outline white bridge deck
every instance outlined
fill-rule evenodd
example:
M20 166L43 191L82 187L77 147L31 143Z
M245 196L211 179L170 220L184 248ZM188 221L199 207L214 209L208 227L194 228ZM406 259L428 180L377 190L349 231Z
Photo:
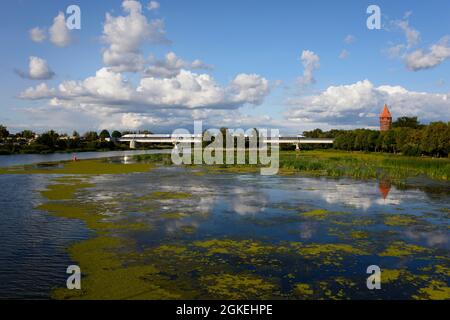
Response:
M127 134L115 140L121 142L130 142L130 148L135 148L136 143L165 143L169 144L186 143L202 143L202 137L201 135L165 134ZM279 136L278 138L274 138L268 137L263 138L263 143L272 144L293 144L297 146L297 149L300 144L333 144L334 140L332 139L322 139L308 138L292 136ZM248 138L248 135L243 137Z

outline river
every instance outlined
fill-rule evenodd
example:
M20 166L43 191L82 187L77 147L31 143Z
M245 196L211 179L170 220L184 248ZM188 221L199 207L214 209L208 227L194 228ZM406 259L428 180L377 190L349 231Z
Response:
M120 247L134 257L129 261L139 261L136 255L145 256L145 265L149 264L162 271L150 279L160 287L173 288L183 298L334 298L407 299L435 294L432 284L448 285L448 272L435 267L448 268L450 247L449 236L449 214L450 192L444 185L431 192L419 188L397 187L386 181L360 181L344 179L311 178L292 175L262 176L258 174L221 172L205 169L159 166L146 173L84 177L92 186L77 195L76 202L83 205L94 204L109 221L123 223L129 221L150 226L143 229L113 231L115 235L128 242ZM77 263L67 253L67 246L96 236L82 221L58 217L36 208L47 201L39 192L51 184L55 175L0 175L2 190L0 197L1 216L0 233L0 299L49 298L54 287L65 287L67 265ZM380 290L369 290L366 285L367 269L371 265L376 265L390 273ZM2 164L35 161L30 158L14 157L18 160L2 160ZM49 155L40 157L48 161L64 155ZM118 293L113 298L126 298Z
M91 152L69 153L36 154L24 154L4 155L0 155L0 167L6 167L18 165L23 165L43 162L47 162L62 161L72 160L75 155L79 160L86 159L92 159L112 157L129 156L140 154L152 154L169 153L172 151L169 149L165 150L133 150L121 151Z

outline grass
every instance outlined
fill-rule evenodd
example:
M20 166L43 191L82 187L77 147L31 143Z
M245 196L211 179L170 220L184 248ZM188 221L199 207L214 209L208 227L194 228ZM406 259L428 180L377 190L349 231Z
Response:
M346 177L358 179L363 179L386 178L395 181L403 180L410 177L421 176L437 180L448 181L450 178L450 159L438 159L430 158L410 157L399 155L376 153L351 152L332 150L314 150L301 152L289 151L280 151L280 174L300 174L316 176L341 177ZM224 164L222 165L203 166L210 172L220 173L225 172L243 173L248 172L259 172L260 165L250 164L228 165ZM170 163L170 155L141 155L136 157L136 160L144 162L162 162L166 164ZM248 163L248 153L245 160ZM195 167L195 165L187 165L191 167Z
M288 152L280 152L280 162L281 172L298 172L321 176L340 177L344 176L359 179L384 178L389 178L395 180L399 180L414 176L424 176L438 180L450 180L450 159L417 158L387 154L353 152L331 151L305 151L300 153Z

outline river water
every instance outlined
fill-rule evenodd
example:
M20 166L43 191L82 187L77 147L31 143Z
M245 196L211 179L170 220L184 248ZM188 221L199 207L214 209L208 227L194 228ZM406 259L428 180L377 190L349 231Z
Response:
M295 285L299 283L308 284L317 294L311 298L411 298L435 282L448 288L449 274L435 269L436 264L448 269L450 260L449 217L450 190L447 184L430 185L426 188L398 188L386 181L358 181L347 179L310 178L297 176L262 176L258 174L214 172L208 170L163 166L146 173L89 177L94 186L78 196L80 203L93 203L99 207L110 208L103 213L112 219L119 217L151 225L152 229L120 233L125 237L133 240L133 251L140 252L163 245L174 245L194 250L204 241L215 241L220 250L199 256L198 260L214 266L213 270L196 266L197 270L185 271L193 265L184 265L187 257L172 255L165 258L170 265L171 278L182 287L197 283L215 281L217 274L250 275L276 284L266 296L244 292L242 298L295 298ZM65 250L68 245L94 236L82 222L53 216L35 208L45 201L39 191L45 189L53 177L39 175L1 175L0 212L0 299L49 298L52 288L65 286L67 266L73 263ZM367 268L371 265L377 265L383 270L405 270L404 279L399 279L374 291L366 288ZM234 298L219 290L215 286L199 288L199 297ZM267 246L267 254L245 251L235 244L250 241L255 243L252 247ZM185 197L163 197L167 193L190 195ZM157 191L161 194L160 198L144 197ZM298 248L298 256L285 248Z
M110 157L117 157L130 156L140 154L151 154L170 153L172 150L128 150L126 151L119 151L97 152L64 153L40 154L26 154L4 155L0 155L0 167L7 167L17 165L24 165L43 162L64 161L71 160L75 156L79 159L92 159Z

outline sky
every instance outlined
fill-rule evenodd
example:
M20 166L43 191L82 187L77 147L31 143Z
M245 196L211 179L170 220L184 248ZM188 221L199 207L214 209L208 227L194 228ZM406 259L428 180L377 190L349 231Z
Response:
M18 0L2 2L0 13L0 123L13 132L29 129L40 132L52 129L62 132L97 130L148 130L161 133L180 128L192 129L194 121L203 121L203 127L254 128L277 128L284 134L298 133L316 128L324 129L377 128L379 114L384 104L388 104L394 118L402 116L417 116L422 123L450 120L450 2L445 0L417 1L373 1L354 0L330 1L192 0L139 1L135 0ZM371 4L380 8L381 29L368 29L366 20L372 15L366 11ZM75 4L80 10L80 23L80 28L69 29L66 23L73 14L66 9Z

